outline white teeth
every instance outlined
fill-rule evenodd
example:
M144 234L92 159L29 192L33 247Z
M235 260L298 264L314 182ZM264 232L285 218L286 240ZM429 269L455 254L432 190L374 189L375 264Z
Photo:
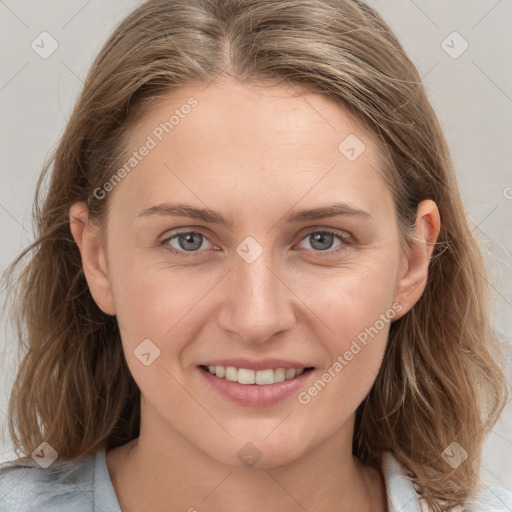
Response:
M275 370L274 371L274 381L275 383L284 381L286 377L285 378L285 373L286 373L284 368L279 368Z
M296 370L294 369L286 369L285 372L285 379L287 380L294 377L295 375Z
M224 378L230 381L237 382L241 384L252 385L267 385L282 382L286 380L289 380L303 373L305 368L295 369L283 369L285 368L259 370L259 371L243 368L216 366L208 366L208 371L212 374L220 378Z
M257 371L256 374L256 384L262 385L266 385L274 383L274 372L271 368L267 370ZM239 372L241 371L243 370L239 370Z
M241 368L239 369L238 370L238 377L237 379L239 383L244 384L255 384L255 371L249 369Z
M238 372L237 368L233 367L227 367L225 373L225 378L228 380L236 382L237 380Z

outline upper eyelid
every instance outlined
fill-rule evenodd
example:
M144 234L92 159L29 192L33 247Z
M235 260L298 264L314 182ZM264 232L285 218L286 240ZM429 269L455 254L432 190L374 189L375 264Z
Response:
M345 242L351 241L356 243L356 240L353 235L346 231L338 228L333 228L325 226L311 226L307 228L304 228L300 241L315 232L331 232ZM204 233L202 228L192 228L184 229L177 228L178 230L166 234L161 240L162 244L170 240L179 235L193 233L199 234L206 238L211 243L213 243L208 236Z

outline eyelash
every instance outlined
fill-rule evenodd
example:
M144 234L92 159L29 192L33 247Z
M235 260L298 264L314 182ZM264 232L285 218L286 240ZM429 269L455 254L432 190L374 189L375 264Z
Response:
M316 228L308 232L301 240L302 241L314 233L320 233L333 235L339 238L343 243L341 247L332 251L312 251L327 256L332 256L337 254L346 249L346 245L353 243L353 239L345 233L330 229L320 229ZM188 251L177 250L168 244L169 241L181 235L188 234L197 234L203 236L207 241L208 239L203 233L196 231L182 231L174 233L170 236L167 237L158 245L165 246L165 249L174 254L185 257L195 257L200 255L202 251Z

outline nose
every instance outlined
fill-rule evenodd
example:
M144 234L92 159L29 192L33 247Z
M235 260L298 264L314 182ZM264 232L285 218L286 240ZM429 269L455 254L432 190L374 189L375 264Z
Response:
M228 274L224 284L226 297L218 316L220 328L229 331L239 339L249 344L261 344L274 338L277 334L290 329L295 321L294 303L299 302L294 293L287 284L284 275L278 271L269 251L264 250L256 260L249 263L240 257L236 256L233 270Z

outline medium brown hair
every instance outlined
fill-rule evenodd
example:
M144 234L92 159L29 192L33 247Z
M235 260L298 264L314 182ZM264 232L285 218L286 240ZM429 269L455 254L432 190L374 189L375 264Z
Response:
M388 153L387 177L395 200L397 220L404 240L411 240L419 201L429 198L436 202L441 215L441 231L430 263L428 280L422 297L406 315L392 323L383 364L370 393L357 408L353 452L364 463L378 468L383 452L389 451L407 467L433 510L443 510L437 499L449 507L461 504L477 487L483 439L499 417L507 396L499 343L489 320L489 293L483 258L468 225L446 141L418 73L392 31L374 10L357 0L149 0L120 23L95 60L59 144L44 167L36 190L35 209L36 240L15 260L7 272L20 347L24 354L9 401L9 429L15 449L29 453L45 440L64 458L72 459L127 443L139 435L140 392L126 365L116 318L103 313L93 300L84 277L80 255L69 228L69 209L73 203L87 199L91 218L103 226L109 198L98 199L94 194L122 164L129 130L153 103L176 87L199 81L209 83L225 70L242 83L272 81L301 86L329 97L374 131ZM443 460L442 453L454 440L468 452L467 460L454 470ZM15 277L15 269L28 259Z

